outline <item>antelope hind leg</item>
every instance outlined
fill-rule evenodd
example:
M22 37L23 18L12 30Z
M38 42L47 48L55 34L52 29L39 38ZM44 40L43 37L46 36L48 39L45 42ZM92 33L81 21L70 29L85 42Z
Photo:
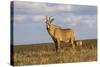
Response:
M72 47L75 48L74 40L71 40Z

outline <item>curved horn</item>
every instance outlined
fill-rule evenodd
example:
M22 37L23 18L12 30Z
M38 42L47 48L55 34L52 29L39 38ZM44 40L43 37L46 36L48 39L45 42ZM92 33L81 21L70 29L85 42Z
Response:
M52 16L50 16L49 19L50 22Z
M50 23L52 23L55 19L51 16L48 18L50 19Z
M47 17L49 16L46 16L46 23L53 23L51 22L55 20L54 19L52 16Z

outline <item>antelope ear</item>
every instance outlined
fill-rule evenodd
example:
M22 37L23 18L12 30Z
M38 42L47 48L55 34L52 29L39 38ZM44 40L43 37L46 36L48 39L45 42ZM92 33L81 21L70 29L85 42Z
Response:
M48 16L46 16L46 20L45 21L47 25L48 22Z
M50 22L51 23L56 19L52 18Z

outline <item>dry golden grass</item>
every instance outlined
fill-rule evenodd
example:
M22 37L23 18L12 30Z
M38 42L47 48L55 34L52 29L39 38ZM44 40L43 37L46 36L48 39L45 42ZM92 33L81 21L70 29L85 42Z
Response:
M67 44L62 43L61 48L57 54L55 51L55 47L53 43L48 43L32 45L33 44L29 45L20 45L14 46L14 56L13 54L14 59L12 59L13 61L13 65L29 65L36 64L34 65L39 64L51 64L60 63L64 63L79 62L83 62L92 61L96 61L97 59L97 40L95 39L91 39L93 40L85 40L81 41L83 42L83 45L82 46L78 46L75 48L73 48L69 45L65 45Z

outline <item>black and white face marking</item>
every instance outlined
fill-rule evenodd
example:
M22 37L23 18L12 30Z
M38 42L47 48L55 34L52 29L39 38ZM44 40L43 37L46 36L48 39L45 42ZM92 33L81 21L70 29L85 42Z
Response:
M46 26L48 30L50 29L51 25L54 20L54 17L53 19L50 15L50 17L46 16L46 20L45 23L46 21Z

